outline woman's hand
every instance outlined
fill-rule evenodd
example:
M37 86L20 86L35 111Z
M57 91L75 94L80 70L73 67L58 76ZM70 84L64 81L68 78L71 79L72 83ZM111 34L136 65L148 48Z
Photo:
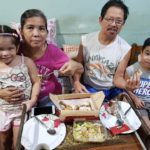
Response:
M9 102L12 102L19 101L22 95L24 94L22 89L19 89L15 87L6 87L8 88L0 89L0 98L1 98Z
M77 93L89 93L89 92L84 85L82 85L79 81L75 81L74 84L74 92Z
M59 69L60 74L65 75L75 75L73 74L77 71L78 72L83 72L83 66L79 63L75 61L71 60L70 61L65 63L60 69L60 71Z

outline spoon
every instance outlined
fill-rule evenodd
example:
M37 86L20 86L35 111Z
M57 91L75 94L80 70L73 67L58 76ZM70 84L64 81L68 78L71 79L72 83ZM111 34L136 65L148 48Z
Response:
M56 129L55 131L54 127L49 127L37 117L35 116L34 116L37 121L47 129L47 132L51 135L55 135L56 133Z

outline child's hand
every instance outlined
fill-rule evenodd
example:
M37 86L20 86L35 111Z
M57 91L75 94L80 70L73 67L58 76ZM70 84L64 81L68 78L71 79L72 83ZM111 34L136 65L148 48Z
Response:
M31 100L28 100L24 102L21 104L26 104L26 112L30 111L34 104Z
M4 99L9 102L14 102L20 100L20 97L24 94L23 90L19 89L15 87L6 87L8 88L0 89L0 98Z
M143 108L145 104L141 99L137 98L135 98L134 101L136 108Z
M133 76L132 76L128 79L127 79L126 83L127 81L126 85L126 89L128 90L132 90L131 91L135 89L139 88L140 84L140 78L142 74L142 71L141 73L140 69L136 71Z

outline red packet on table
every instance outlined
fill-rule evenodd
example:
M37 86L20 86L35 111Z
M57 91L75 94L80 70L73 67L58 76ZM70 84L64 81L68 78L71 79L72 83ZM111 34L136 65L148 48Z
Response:
M125 124L124 123L121 127L117 126L111 127L110 130L112 133L112 134L117 135L115 134L119 134L126 131L130 130L130 128Z
M54 122L54 127L57 128L61 123L60 119L55 119Z

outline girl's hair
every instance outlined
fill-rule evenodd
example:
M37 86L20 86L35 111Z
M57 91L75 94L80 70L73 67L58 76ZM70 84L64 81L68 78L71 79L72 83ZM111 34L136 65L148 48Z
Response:
M20 19L21 25L22 30L25 23L28 18L36 17L40 17L44 20L46 29L47 29L47 19L43 12L41 10L35 9L29 9L25 11L21 16L21 21Z
M143 46L142 47L142 51L148 46L150 46L150 38L147 38L144 42Z
M11 37L12 39L12 43L15 44L16 48L20 43L20 37L15 29L13 29L6 25L0 25L0 36Z

